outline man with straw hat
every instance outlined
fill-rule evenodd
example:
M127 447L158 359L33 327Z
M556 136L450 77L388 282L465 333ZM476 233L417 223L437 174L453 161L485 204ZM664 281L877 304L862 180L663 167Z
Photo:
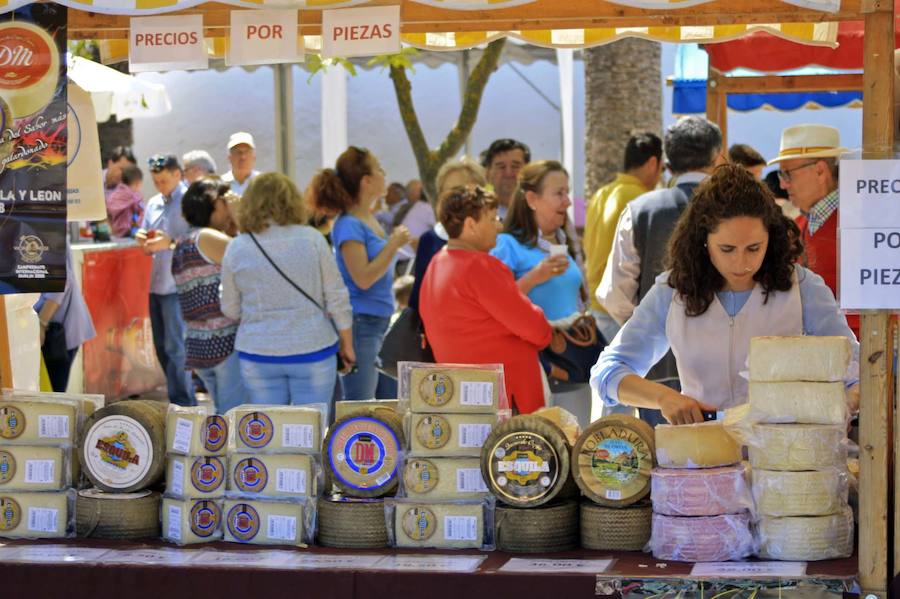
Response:
M849 150L840 145L838 129L824 125L804 124L786 128L782 133L779 155L768 164L780 163L779 177L781 186L788 194L790 200L802 213L797 219L805 249L805 266L822 276L833 293L837 288L837 229L839 200L838 191L838 157ZM848 323L855 334L859 336L859 320L857 316L848 316Z

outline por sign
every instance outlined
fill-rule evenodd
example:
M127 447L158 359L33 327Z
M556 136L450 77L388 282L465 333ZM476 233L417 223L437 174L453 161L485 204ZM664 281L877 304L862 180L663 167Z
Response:
M387 6L383 7L359 8L323 11L322 32L322 55L326 58L338 57L371 56L383 54L395 54L400 52L400 6Z
M298 47L298 10L237 10L231 12L231 26L228 50L226 56L226 62L229 66L242 65L254 65L298 62L303 60L303 49Z
M129 70L133 72L201 69L208 69L208 58L204 44L202 15L131 18L129 41Z

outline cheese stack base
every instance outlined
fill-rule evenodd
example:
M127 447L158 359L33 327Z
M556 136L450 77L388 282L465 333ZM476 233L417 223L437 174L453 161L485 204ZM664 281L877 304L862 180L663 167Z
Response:
M822 516L840 513L847 506L849 491L849 478L846 471L834 468L819 471L780 472L757 469L753 473L752 489L758 515L774 517L805 516Z
M747 468L742 464L729 466L707 469L673 469L657 468L653 470L651 477L651 494L654 511L659 514L673 516L712 516L741 513L752 508L753 504L747 481Z
M162 534L162 539L181 545L204 543L223 539L223 499L192 499L182 500L167 497L163 499L161 508Z
M704 517L682 517L653 514L650 547L655 559L689 562L726 561L741 560L753 554L754 542L750 527L750 518L748 513Z
M62 491L60 492L0 492L0 538L20 538L29 539L52 538L65 538L74 536L74 491Z
M760 548L758 554L761 558L791 561L814 561L849 557L853 552L854 527L852 510L845 506L841 512L826 516L805 516L776 518L762 517L757 525L757 531Z
M400 548L478 549L485 548L485 517L486 507L485 502L433 502L423 503L399 500L393 504L392 546Z

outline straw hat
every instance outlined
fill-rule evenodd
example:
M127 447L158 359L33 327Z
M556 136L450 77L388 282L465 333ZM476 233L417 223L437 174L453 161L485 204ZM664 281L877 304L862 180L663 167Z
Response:
M794 126L784 129L781 138L779 153L777 157L769 161L768 166L782 161L803 158L823 158L836 157L849 150L840 146L839 131L835 128L823 125L808 124Z

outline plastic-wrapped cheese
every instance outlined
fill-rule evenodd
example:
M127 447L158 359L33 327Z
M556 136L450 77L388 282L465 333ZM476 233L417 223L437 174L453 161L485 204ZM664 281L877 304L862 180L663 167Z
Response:
M73 496L71 492L8 492L0 491L0 538L61 538L72 536L73 528L71 520Z
M395 507L394 520L394 543L396 547L413 548L427 547L460 549L465 548L481 548L484 543L484 506L483 502L457 503L418 503L398 502Z
M167 463L166 484L166 494L170 496L188 498L209 498L224 497L227 474L224 458L212 456L190 457L169 455Z
M317 409L294 406L257 406L248 404L230 410L228 415L231 419L235 451L247 453L262 451L269 453L317 453L321 451L322 441L321 412Z
M771 518L763 516L757 525L760 546L758 554L761 558L793 561L810 561L841 558L850 556L853 551L854 526L852 510L846 506L839 513L825 516Z
M204 407L183 407L170 405L166 421L167 442L166 447L169 454L189 456L217 456L225 454L228 435L228 424L223 416L208 413Z
M775 423L827 424L832 425L844 424L849 416L845 396L845 388L842 382L827 383L805 382L751 382L749 384L749 402L754 415L760 422Z
M753 554L754 543L750 528L750 515L746 513L705 517L680 517L653 513L650 546L655 559L691 562L741 560Z
M339 401L335 402L335 414L334 421L338 420L354 412L365 409L376 413L383 409L391 410L400 415L399 408L399 400L394 399L384 400L373 399L371 400L353 400Z
M228 494L265 497L299 497L314 496L316 491L316 478L311 456L303 454L283 454L261 455L233 454L229 458Z
M739 463L742 458L741 446L737 442L725 429L721 422L714 421L687 425L658 425L655 429L655 440L657 463L661 468L709 468Z
M463 499L480 498L490 493L483 479L479 458L408 458L403 467L403 480L406 497L428 501L433 500Z
M298 502L228 499L224 506L225 520L224 540L231 542L270 545L287 545L304 546L305 527L304 522L305 504Z
M165 540L182 545L202 543L219 540L223 538L222 515L223 504L221 500L205 499L194 499L182 500L170 498L164 498L162 502L162 536Z
M51 491L60 490L71 484L71 450L58 447L32 446L0 446L0 493L11 490L32 491Z
M752 501L747 481L747 469L744 464L708 469L671 469L655 468L651 475L651 495L654 513L675 516L710 516L740 513L752 508Z
M851 357L850 341L844 336L793 336L789 337L755 337L751 339L749 355L750 381L810 381L829 382L842 381L847 371Z
M75 402L31 401L0 401L0 444L71 446L74 442L77 434L77 410Z
M496 370L469 368L437 367L414 368L410 375L410 408L412 412L423 413L437 412L448 413L497 413L499 405L499 396L502 383L502 373Z
M496 414L412 414L410 422L410 450L413 455L471 457L480 456L482 446L497 420Z
M753 426L753 438L750 442L748 450L751 467L755 469L790 471L815 470L843 467L847 459L846 428L842 426L814 425L759 424Z
M773 517L798 516L818 516L838 513L847 505L849 488L847 471L835 468L817 471L788 472L754 469L753 474L752 489L757 511L761 515Z

